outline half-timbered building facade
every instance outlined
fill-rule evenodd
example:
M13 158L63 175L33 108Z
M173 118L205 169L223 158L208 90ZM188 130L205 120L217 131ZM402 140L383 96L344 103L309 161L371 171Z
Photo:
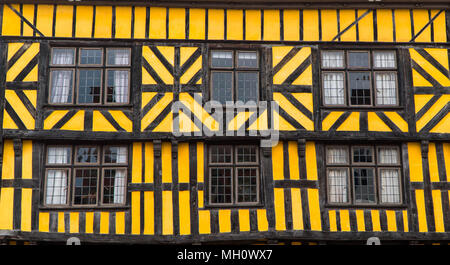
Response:
M0 139L1 143L0 188L0 243L64 242L73 236L86 243L170 243L204 244L222 242L261 244L271 243L294 244L353 242L362 243L374 235L384 243L449 243L450 228L450 8L446 1L418 4L402 1L335 3L296 1L274 3L269 1L225 2L198 1L195 5L187 1L75 1L17 0L0 3Z

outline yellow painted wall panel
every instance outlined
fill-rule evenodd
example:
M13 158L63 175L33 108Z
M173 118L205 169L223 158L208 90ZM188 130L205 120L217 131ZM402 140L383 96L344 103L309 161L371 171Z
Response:
M290 179L295 180L299 180L299 164L298 149L298 145L296 141L289 141L288 144L289 164Z
M227 40L242 40L243 38L243 30L244 32L243 23L243 10L228 9L226 12L227 12Z
M55 22L55 37L72 37L72 33L73 29L72 27L73 23L73 8L75 7L68 5L57 5L56 15Z
M189 183L189 145L188 141L183 143L179 143L178 148L178 182L181 183Z
M49 213L47 212L40 212L39 215L39 232L49 232Z
M197 181L200 182L204 182L204 143L200 142L198 142L197 145Z
M412 142L408 143L408 155L409 163L410 181L413 182L423 182L422 158L421 152L421 148L420 143L416 142Z
M154 158L153 143L151 142L146 142L144 146L145 150L144 149L145 154L144 163L145 163L144 180L145 183L153 183L154 181Z
M308 195L309 208L309 212L311 228L312 231L320 231L322 230L321 223L321 217L319 199L319 190L317 189L307 189Z
M284 193L284 189L282 188L274 188L274 201L275 221L275 229L279 231L282 231L286 230L285 215L285 206Z
M223 40L224 38L224 10L222 9L209 9L208 12L208 39L213 40Z
M77 212L71 212L69 216L70 216L70 227L69 229L70 233L79 233L79 213Z
M63 212L58 212L57 230L58 233L65 233L65 228L66 230L65 223L65 213Z
M179 191L179 223L180 235L189 235L191 232L190 208L190 191L188 190L186 191Z
M231 210L230 210L226 209L228 210L220 210L218 211L219 227L219 232L222 233L227 233L231 232Z
M141 203L140 198L140 192L138 191L135 191L131 192L131 233L134 234L139 234L141 233L140 224L140 215L141 217L140 208Z
M444 11L437 17L436 18L433 22L434 42L447 42L447 34L445 18L445 11ZM437 15L440 10L431 10L431 16L433 17Z
M7 36L20 36L21 23L21 19L20 18L10 7L6 6L4 6L3 10L2 35ZM17 11L19 11L21 7L17 4L12 4L11 6Z
M238 211L239 217L239 226L240 232L249 232L250 230L250 219L249 210L247 209L241 209Z
M32 224L31 226L32 220L32 192L33 192L31 188L23 188L21 192L22 192L21 204L21 231L31 232Z
M340 131L359 131L360 129L359 123L360 119L360 113L358 112L352 112L348 118L335 130Z
M419 230L419 232L426 232L428 231L426 213L425 203L424 190L418 189L416 190L415 191L416 203L418 220Z
M109 232L109 217L110 213L108 212L101 212L100 215L100 234L108 234Z
M31 23L33 23L34 19L34 14L35 6L31 4L24 4L22 7L22 15L25 19ZM24 22L23 25L23 31L22 36L33 36L34 30L34 29Z
M76 18L75 37L80 38L90 38L92 35L92 26L94 14L94 8L91 6L76 6L77 12Z
M360 233L361 231L364 232L365 230L365 223L364 214L364 210L357 210L355 211L357 222L357 229Z
M430 179L431 182L439 182L439 175L438 162L437 158L436 147L435 143L429 143L428 156L429 169Z
M263 14L264 18L263 19L264 23L263 28L263 40L268 41L275 41L280 40L280 10L270 10L266 9L268 10L263 10Z
M162 145L161 150L162 170L162 182L165 183L171 183L172 181L172 144L169 142L163 142Z
M261 231L268 231L268 227L267 214L265 209L257 209L257 214L258 230Z
M245 36L246 40L261 40L261 10L245 10Z
M414 30L414 35L412 36L416 36L422 29L423 31L416 37L415 42L431 42L431 28L430 26L426 26L429 21L429 19L428 10L422 9L415 9L411 12L413 12Z
M339 32L341 32L351 25L356 19L355 15L355 11L351 9L343 9L341 10L340 11L340 17L339 15L340 20L339 29L340 27ZM356 25L353 25L344 33L340 36L340 40L343 41L356 41Z
M403 220L403 228L404 232L409 232L409 225L408 214L407 210L403 210L402 212Z
M94 212L86 212L85 217L85 231L87 234L91 234L94 233Z
M162 191L162 234L165 235L172 235L173 233L173 208L172 191Z
M273 180L284 180L284 171L283 164L284 166L283 157L283 142L279 141L276 145L272 147L272 163L273 167L272 168L273 176Z
M325 10L321 10L321 15L322 35L322 41L332 41L334 37L338 34L337 15L337 14L336 10L331 10L323 9Z
M377 40L381 42L392 42L393 40L393 27L392 10L388 9L377 9L377 22L379 21L383 21L382 27L378 22L377 29L377 34L378 32Z
M291 188L292 211L292 217L293 229L296 230L302 230L304 229L303 220L302 199L301 201L301 190L298 188Z
M146 15L147 17L146 11L146 7L141 7L135 6L134 17L134 38L137 39L144 39L146 35Z
M134 142L132 148L133 155L132 158L132 183L141 183L142 181L142 143L140 142Z
M329 212L328 210L328 215L330 227L330 231L333 232L337 232L337 226L336 215L336 211L334 210L330 210Z
M408 42L412 39L411 32L411 23L410 14L409 10L405 9L397 9L394 11L395 17L395 23L396 41L399 42Z
M94 37L97 38L111 38L112 36L112 7L110 6L96 6L96 15L94 31ZM117 20L116 23L117 25Z
M202 234L209 234L211 233L210 220L210 211L208 210L200 210L199 212L198 210L199 218L199 233Z
M434 213L435 225L435 231L438 232L445 232L444 220L443 215L443 210L442 199L441 190L432 190L433 209ZM444 206L448 208L448 205Z
M151 23L150 21L149 38L152 39L165 39L166 37L166 19L167 13L166 8L156 7L150 7L150 17Z
M341 231L343 232L347 232L351 231L350 224L349 211L347 210L340 210L339 213L340 219Z
M115 233L118 234L125 234L125 212L116 212L115 215Z
M32 168L33 163L32 162L33 145L31 140L23 140L22 143L22 179L32 179Z
M189 9L189 39L205 39L205 31L206 33L205 24L206 14L205 9L199 9L191 8L193 9Z
M15 156L15 154L12 140L5 140L3 144L3 153L2 174L2 180L9 180L14 179Z
M115 38L131 38L131 31L132 15L132 11L131 7L125 6L117 6L116 9L115 33Z
M391 210L386 210L387 222L387 227L389 232L396 232L397 230L396 214L395 211Z
M370 11L367 15L358 22L358 25L359 41L368 42L372 42L374 39L374 33L373 16L373 12L375 11ZM357 16L360 17L368 10L358 10L357 12Z
M169 8L169 39L185 39L185 30L186 26L185 24L186 20L185 16L186 12L184 8Z
M143 233L146 234L154 234L154 192L152 191L145 191L144 194L144 229Z
M53 10L54 6L52 5L38 5L37 12L36 28L45 36L47 37L51 37L52 35L53 21Z
M379 211L377 210L371 210L372 224L372 230L375 232L379 232L381 231L381 227L380 220Z
M14 197L14 188L10 187L2 187L0 190L0 230L12 230L13 228L13 219Z
M284 10L283 15L284 16L283 21L283 26L284 40L287 41L299 41L300 39L300 23L299 18L300 20L299 10Z
M305 156L306 160L306 165L307 179L310 180L318 180L316 153L315 142L307 141L309 142L306 142Z

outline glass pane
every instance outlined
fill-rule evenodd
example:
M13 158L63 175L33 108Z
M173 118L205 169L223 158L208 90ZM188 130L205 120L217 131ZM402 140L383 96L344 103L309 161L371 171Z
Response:
M246 103L244 102L252 101L257 102L258 98L258 89L259 85L258 78L258 73L254 72L238 72L237 75L237 100Z
M67 192L68 174L68 170L64 169L53 169L47 171L46 197L45 201L47 205L58 205L67 203Z
M75 49L71 48L53 48L52 51L52 65L74 65Z
M256 52L238 52L238 67L245 67L252 68L256 68L258 67L257 54Z
M257 184L256 186L258 176L257 175L257 168L237 168L237 178L238 182L237 193L237 202L257 202Z
M349 72L348 74L350 93L350 99L351 105L371 105L371 80L369 72Z
M51 70L51 80L50 103L68 103L72 102L73 75L73 70Z
M71 163L70 159L71 153L71 147L50 147L48 148L47 159L47 163L50 164L69 164Z
M329 169L328 172L328 180L329 194L328 196L329 202L336 203L344 203L348 202L347 183L347 169Z
M237 158L236 162L239 163L254 163L258 162L258 160L257 147L253 146L238 146L240 147L236 147Z
M97 65L102 64L102 50L100 49L80 49L80 64L85 65Z
M394 68L396 67L396 63L395 52L391 51L375 51L374 53L373 51L374 63L374 67L379 68Z
M232 101L233 100L232 93L232 72L212 72L212 99L221 103L224 104L228 101Z
M233 162L232 155L232 150L231 146L213 146L210 148L211 156L211 163L231 163Z
M211 191L211 203L232 203L232 168L211 168L211 185L210 183Z
M115 163L122 164L127 163L127 147L121 147L114 146L110 147L105 147L105 155L104 162L107 163Z
M212 67L225 68L223 67L229 68L233 67L233 52L231 51L212 51L211 54L211 65Z
M344 91L344 74L342 73L323 73L324 98L324 104L329 105L341 105L345 104Z
M384 203L400 203L400 196L399 177L399 173L398 169L382 169L380 170L381 180L381 201Z
M369 68L370 66L369 57L369 53L367 52L348 52L348 67L351 68Z
M127 103L129 96L129 71L123 70L108 70L107 73L108 78L107 89L107 96L106 101L109 103Z
M356 163L373 163L373 152L371 147L354 147L353 150L353 162Z
M353 171L354 182L355 192L355 203L375 203L375 196L374 173L374 168L354 168Z
M379 154L378 152L379 158L379 163L384 164L393 164L395 165L399 163L399 159L398 148L382 147L380 148L379 149Z
M323 51L322 54L322 67L325 68L343 68L344 66L344 53L341 51Z
M98 161L98 149L95 147L79 147L78 149L77 147L76 162L79 163L97 163Z
M130 50L126 49L107 49L107 65L125 65L125 66L130 64Z
M120 204L124 202L126 181L126 169L105 169L103 179L103 204Z
M78 99L78 103L100 103L101 83L101 70L79 70L79 82Z
M75 169L75 182L74 205L81 205L96 204L97 200L96 201L97 191L97 176L98 172L97 169Z
M396 87L397 82L395 73L375 73L376 100L377 105L397 105L397 91Z
M342 148L338 147L327 148L327 163L330 164L348 164L348 149L343 147Z

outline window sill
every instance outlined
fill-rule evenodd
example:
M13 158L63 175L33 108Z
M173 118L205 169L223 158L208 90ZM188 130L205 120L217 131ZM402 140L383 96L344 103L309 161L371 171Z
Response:
M256 204L251 204L233 205L228 205L224 204L220 205L206 205L202 208L204 209L208 209L210 210L219 209L217 210L224 209L241 209L256 208L260 208L264 207L264 204L260 203Z
M129 210L130 206L125 205L111 206L67 206L63 205L65 206L39 206L39 210L42 211L90 211L109 210L118 211L125 210Z
M332 204L328 203L323 206L326 208L331 208L350 209L399 209L405 209L409 206L405 204L372 204L374 205L368 204Z
M398 110L402 110L406 108L403 106L326 106L322 105L321 107L320 105L321 110L377 110L381 111Z
M58 109L77 108L129 108L133 107L133 104L43 104L43 108L53 108Z

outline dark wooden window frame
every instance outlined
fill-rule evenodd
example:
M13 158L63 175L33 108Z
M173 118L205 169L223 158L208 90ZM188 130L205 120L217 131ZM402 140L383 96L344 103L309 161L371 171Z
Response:
M320 77L321 93L321 102L323 107L332 107L357 108L371 108L376 107L385 108L400 107L399 88L399 67L397 51L394 47L389 49L383 48L378 49L368 48L361 49L348 47L350 48L331 49L325 48L320 51L319 62L319 68L321 73ZM350 72L370 72L370 94L371 105L351 105L351 95L348 74ZM326 73L329 72L344 72L344 105L337 105L325 104L324 81L322 73ZM396 99L397 103L392 105L384 104L377 104L376 91L376 85L375 74L378 73L395 73L396 79L395 89L396 91ZM374 62L374 52L393 52L395 60L395 68L385 68L375 67ZM323 52L344 52L343 61L344 59L343 67L322 67ZM369 68L359 67L349 67L349 52L365 52L369 53Z
M93 208L99 208L122 207L126 206L127 200L127 188L129 176L128 177L129 169L130 149L128 145L120 143L116 145L106 144L102 145L80 144L60 144L62 145L54 144L45 145L45 172L44 170L45 176L43 183L44 196L43 199L42 204L44 208L78 208L82 209ZM97 180L96 204L74 204L75 184L75 171L78 169L95 169L98 171ZM104 169L124 169L126 172L124 181L125 187L123 202L121 203L103 203L103 191ZM66 195L66 204L46 204L47 188L47 171L54 169L61 169L68 170L68 183ZM48 147L71 147L70 162L65 164L48 164ZM104 163L104 156L106 148L112 146L125 147L127 151L126 158L127 163ZM98 163L76 163L76 151L78 147L85 147L87 146L95 146L98 150Z
M209 48L208 57L209 55L208 64L209 72L208 76L209 80L209 86L210 100L214 99L213 98L212 73L217 72L232 72L232 101L236 103L237 93L237 74L240 72L257 72L258 81L257 98L256 104L261 100L261 75L263 70L261 68L261 51L257 48L231 48L227 47L225 48L213 47ZM232 67L212 67L212 53L215 51L232 52L232 60L233 64ZM256 52L257 58L257 68L247 67L238 67L238 56L237 56L239 52Z
M401 160L402 156L400 147L396 145L391 145L355 144L353 145L325 145L325 155L326 158L324 162L325 166L326 180L325 182L326 186L326 201L329 206L348 206L371 207L383 206L386 207L394 206L392 207L403 206L404 201L402 165ZM353 173L353 168L373 168L374 174L375 203L355 203L355 189ZM329 179L328 174L329 169L337 169L342 168L347 170L347 194L348 202L346 203L331 202L329 197L330 191ZM382 194L381 189L381 178L380 169L396 169L399 173L398 177L399 195L399 203L385 203L381 202L381 198ZM353 156L352 158L353 147L367 147L372 147L373 153L373 163L353 163ZM327 153L329 148L345 148L347 151L347 158L348 163L344 164L332 164L327 161ZM379 149L385 147L397 149L397 164L384 164L379 162Z
M207 174L205 178L206 182L206 201L205 207L209 208L216 207L256 207L261 206L262 191L261 187L262 183L261 176L261 151L258 145L249 143L247 144L227 144L211 143L205 148L207 152L206 159L206 170ZM232 173L232 177L231 181L232 189L231 195L232 203L211 203L211 169L214 167L231 168ZM256 168L257 172L256 184L257 202L237 202L238 191L237 186L238 185L237 178L237 168ZM211 163L211 151L210 151L213 146L228 146L232 147L232 163ZM251 146L256 147L257 162L249 163L237 163L236 159L237 155L237 147L241 146Z
M131 97L131 92L132 88L131 83L131 71L132 49L126 46L122 47L96 46L76 46L72 45L68 46L53 45L50 50L50 56L49 69L50 75L48 85L48 90L47 103L51 106L127 106L132 102ZM101 70L101 74L100 103L78 103L79 85L79 73L81 69L92 70ZM72 98L71 102L65 103L50 103L52 84L52 78L51 74L53 70L73 70L72 91ZM128 97L126 102L116 103L118 102L107 102L107 74L108 70L127 70L129 74L128 83ZM70 65L56 65L52 64L53 58L53 50L59 48L75 49L74 58L74 64ZM108 64L107 51L116 49L123 49L128 51L129 57L129 61L128 65L114 65ZM102 64L81 64L81 49L98 49L102 50Z

